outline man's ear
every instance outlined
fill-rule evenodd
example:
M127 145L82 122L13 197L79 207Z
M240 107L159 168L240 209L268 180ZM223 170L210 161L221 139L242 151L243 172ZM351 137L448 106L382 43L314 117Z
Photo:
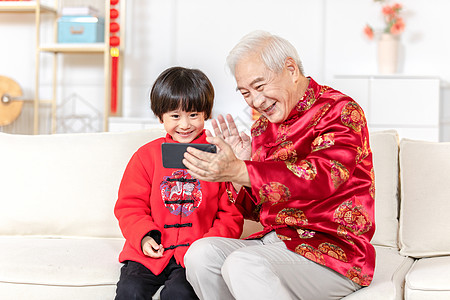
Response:
M299 78L301 74L300 70L297 64L292 57L287 57L285 61L285 67L292 76L296 78Z

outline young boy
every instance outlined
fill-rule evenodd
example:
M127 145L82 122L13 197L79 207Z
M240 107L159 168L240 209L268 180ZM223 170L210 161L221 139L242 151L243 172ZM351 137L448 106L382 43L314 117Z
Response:
M126 241L119 258L124 264L121 270L120 280L117 284L116 299L151 299L160 286L165 285L161 293L161 299L198 299L186 278L183 258L188 248L194 241L203 237L216 236L239 238L242 231L243 219L229 197L224 183L213 183L201 181L194 178L184 169L165 169L162 164L161 143L207 143L204 128L204 121L210 118L214 97L214 88L204 73L198 70L175 67L166 70L156 79L150 95L151 109L163 125L167 133L166 137L157 139L141 147L132 157L125 171L120 185L118 198L114 211Z

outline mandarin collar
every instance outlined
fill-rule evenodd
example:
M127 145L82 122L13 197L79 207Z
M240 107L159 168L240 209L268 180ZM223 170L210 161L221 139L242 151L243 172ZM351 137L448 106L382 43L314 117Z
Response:
M305 92L295 106L291 111L286 120L279 124L286 124L286 125L290 124L296 120L304 111L297 108L301 107L302 102L303 103L310 103L312 98L315 98L318 85L312 78L308 76L307 78L309 79L309 83Z

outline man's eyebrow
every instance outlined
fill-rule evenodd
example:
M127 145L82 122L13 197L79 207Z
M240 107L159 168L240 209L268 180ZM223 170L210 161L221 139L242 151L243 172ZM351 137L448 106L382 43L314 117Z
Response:
M262 81L265 79L262 77L258 77L254 79L250 84L250 86L252 86L256 83L260 81ZM237 88L236 86L236 91L238 91L242 88L238 86Z

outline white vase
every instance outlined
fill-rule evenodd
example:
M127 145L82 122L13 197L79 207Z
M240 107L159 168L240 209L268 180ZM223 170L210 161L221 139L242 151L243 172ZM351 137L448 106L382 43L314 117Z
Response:
M398 72L398 65L399 59L398 61L399 51L399 40L398 36L395 36L387 33L383 33L380 37L378 41L378 72L381 74L394 74Z

